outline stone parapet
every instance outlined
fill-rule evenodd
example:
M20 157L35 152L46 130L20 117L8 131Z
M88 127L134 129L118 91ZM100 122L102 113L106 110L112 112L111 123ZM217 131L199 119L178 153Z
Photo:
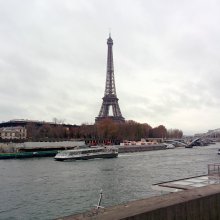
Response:
M127 220L220 220L220 185L216 184L184 191L180 192L163 195L140 200L129 202L127 204L119 205L102 209L97 212L95 210L93 211L81 214L58 218L60 220Z

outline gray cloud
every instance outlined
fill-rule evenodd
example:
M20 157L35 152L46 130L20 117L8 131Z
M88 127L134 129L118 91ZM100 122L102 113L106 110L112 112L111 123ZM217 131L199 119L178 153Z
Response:
M200 1L196 0L179 2L170 0L147 1L141 0L104 1L98 0L91 1L85 0L81 1L71 0L60 1L56 0L36 1L19 0L0 1L0 119L3 121L15 118L24 118L51 121L53 117L62 118L68 123L80 124L84 122L93 123L99 111L104 93L107 52L106 38L111 27L114 44L114 55L116 86L120 106L124 117L156 126L160 124L181 129L186 133L201 132L218 127L220 123L218 112L220 105L219 91L220 75L219 71L220 43L219 11L220 5L217 1Z

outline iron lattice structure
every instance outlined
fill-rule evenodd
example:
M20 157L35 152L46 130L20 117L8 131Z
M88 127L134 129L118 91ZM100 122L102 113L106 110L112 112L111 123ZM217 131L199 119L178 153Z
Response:
M95 121L98 122L104 119L109 118L113 120L114 121L120 122L124 122L125 120L121 113L120 108L118 102L119 99L117 98L116 91L114 75L113 55L113 49L112 51L113 41L110 35L109 34L109 38L107 40L108 49L107 56L107 67L106 80L104 97L102 98L103 100L100 111L98 117L96 117ZM109 113L110 107L112 107L113 116L110 116Z

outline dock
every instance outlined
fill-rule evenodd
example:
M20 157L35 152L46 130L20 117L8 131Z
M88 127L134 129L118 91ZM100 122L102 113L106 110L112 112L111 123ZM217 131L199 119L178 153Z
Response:
M58 218L57 220L176 220L174 219L183 220L220 220L220 164L208 164L208 175L199 176L155 184L154 187L157 186L159 190L162 190L175 193L168 193L144 199L128 202L129 203L114 206L100 209L92 209L91 211L75 215Z
M186 178L176 180L172 181L158 183L153 185L152 186L153 189L156 190L167 192L176 192L205 186L216 184L220 184L220 164L208 164L208 171L207 175L203 175Z
M220 186L217 184L213 184L207 186L186 190L179 192L162 195L140 200L129 202L125 204L115 206L102 209L98 211L93 211L75 215L58 218L57 220L172 220L176 219L181 220L220 220Z

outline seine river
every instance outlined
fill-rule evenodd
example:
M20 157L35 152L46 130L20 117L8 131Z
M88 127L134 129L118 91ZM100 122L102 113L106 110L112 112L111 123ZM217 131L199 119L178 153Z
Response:
M220 143L206 147L195 147L191 149L181 148L138 153L121 154L118 158L68 162L62 162L54 161L53 158L45 158L2 160L0 162L0 219L8 220L19 219L41 219L52 219L88 210L92 208L98 201L100 188L103 190L103 206L107 206L119 204L129 201L152 196L159 194L151 189L151 185L159 182L200 175L207 173L207 164L220 162L220 157L217 153Z

